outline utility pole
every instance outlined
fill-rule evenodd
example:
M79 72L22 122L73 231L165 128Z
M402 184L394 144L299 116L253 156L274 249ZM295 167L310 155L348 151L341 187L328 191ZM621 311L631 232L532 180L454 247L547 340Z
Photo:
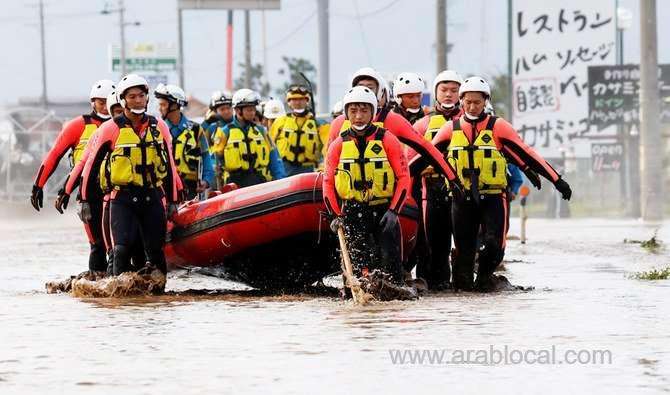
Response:
M246 9L244 13L245 27L245 87L251 89L251 54L250 21L250 11Z
M185 90L184 69L183 41L183 10L178 6L177 14L178 18L177 20L178 42L178 58L179 86Z
M318 105L318 112L323 113L328 113L330 108L329 101L329 15L329 0L317 0L317 8L319 49ZM315 107L313 111L317 111Z
M125 13L124 0L118 0L118 9L108 9L106 4L105 8L100 13L104 15L108 15L117 12L119 15L120 43L119 45L120 49L120 68L121 76L126 75L126 50L125 31L125 27L130 25L135 26L140 26L140 21L129 22L125 22Z
M645 221L661 221L663 216L663 190L664 174L662 165L663 157L663 147L660 128L660 104L658 82L658 61L656 0L646 0L640 2L640 20L641 32L640 45L641 51L640 80L640 129L641 145L640 149L641 185L641 202L642 216Z
M41 102L43 107L46 108L48 103L47 90L46 63L45 45L44 12L44 7L43 0L40 0L39 5L40 30L41 52L41 58L42 80L42 89Z
M124 12L125 14L124 2L123 0L119 0L119 15L120 37L120 53L121 73L122 77L126 75L126 60L125 35Z
M447 4L446 0L436 0L436 17L437 35L436 39L437 53L437 67L436 74L446 69L448 64L447 59L447 16L446 14Z
M233 88L232 74L233 64L232 60L233 54L233 10L228 10L228 18L226 30L226 89L232 92Z

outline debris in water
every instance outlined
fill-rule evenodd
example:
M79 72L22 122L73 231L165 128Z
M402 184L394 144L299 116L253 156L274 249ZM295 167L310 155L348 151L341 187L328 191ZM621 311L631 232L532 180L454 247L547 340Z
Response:
M394 283L393 282L391 276L377 269L376 269L360 279L361 287L366 293L371 295L374 299L379 301L402 300L415 300L419 297L417 289L415 287L407 286L400 286Z
M149 295L158 295L164 293L166 281L166 276L158 270L154 270L148 274L141 274L133 272L127 272L117 276L107 276L102 272L84 272L77 276L73 276L61 282L50 282L46 284L47 293L69 292L73 297L88 298L125 297Z
M652 253L658 253L662 246L662 242L657 238L658 228L651 238L647 240L624 239L624 243L631 244L640 244L641 247Z
M667 280L670 276L670 266L662 269L657 269L655 268L649 271L636 272L628 277L633 279L644 280Z

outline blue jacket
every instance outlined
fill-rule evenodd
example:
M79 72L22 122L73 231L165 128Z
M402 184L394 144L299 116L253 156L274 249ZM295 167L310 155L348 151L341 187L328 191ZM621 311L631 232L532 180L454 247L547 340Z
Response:
M508 189L516 195L518 195L520 188L524 181L522 173L518 167L512 164L507 164L508 180Z
M284 167L283 162L280 157L277 149L272 140L268 135L267 131L262 125L253 124L266 138L269 142L271 146L271 149L269 157L269 169L272 176L273 180L281 179L286 177L286 173ZM222 128L223 132L227 139L230 135L230 128L239 128L246 134L251 126L252 124L248 123L244 126L241 126L236 116L234 116L232 121Z
M202 172L202 180L206 181L210 187L215 187L215 173L213 164L213 160L209 151L209 145L205 134L201 132L199 135L199 139L201 151L201 158L203 171ZM184 130L190 129L192 130L197 123L189 121L182 113L178 124L174 125L167 119L164 119L169 128L173 139L177 138Z

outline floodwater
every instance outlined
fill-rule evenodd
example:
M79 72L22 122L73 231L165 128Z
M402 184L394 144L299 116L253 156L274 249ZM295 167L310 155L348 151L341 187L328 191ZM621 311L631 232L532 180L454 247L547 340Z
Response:
M83 232L71 210L64 216L52 215L50 206L43 214L29 213L26 221L4 215L0 227L0 394L27 393L73 394L82 393L154 394L269 393L562 393L670 393L670 281L644 281L627 278L632 272L670 265L669 250L652 255L638 245L624 244L622 239L649 239L656 229L634 221L614 220L529 220L530 243L509 242L505 275L515 284L535 287L534 291L496 294L445 294L425 297L415 302L391 302L358 307L331 297L169 296L119 300L79 300L65 294L45 294L43 283L85 270L87 253ZM244 288L230 282L180 271L169 275L167 290L198 288ZM401 364L394 352L439 351L445 359ZM662 226L657 236L670 242L670 227ZM518 221L513 219L511 234L518 234ZM578 358L585 363L570 363Z

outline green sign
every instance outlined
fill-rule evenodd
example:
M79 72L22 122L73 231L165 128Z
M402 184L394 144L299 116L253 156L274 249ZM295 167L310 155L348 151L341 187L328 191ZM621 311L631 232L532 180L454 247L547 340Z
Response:
M130 57L125 59L127 72L150 71L177 71L177 62L176 58L143 58ZM115 57L112 60L112 71L116 72L121 71L121 63L119 58Z

